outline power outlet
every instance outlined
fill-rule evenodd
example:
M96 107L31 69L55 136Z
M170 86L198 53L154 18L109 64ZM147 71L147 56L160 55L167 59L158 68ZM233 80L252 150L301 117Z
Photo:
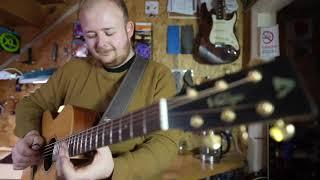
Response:
M157 16L159 12L159 1L146 1L145 4L145 14L149 16Z

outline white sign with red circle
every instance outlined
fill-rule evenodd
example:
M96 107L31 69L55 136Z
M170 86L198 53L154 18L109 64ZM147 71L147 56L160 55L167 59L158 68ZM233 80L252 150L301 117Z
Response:
M265 60L270 60L280 55L279 44L279 32L278 25L276 25L272 27L262 27L260 30L260 58L264 59Z

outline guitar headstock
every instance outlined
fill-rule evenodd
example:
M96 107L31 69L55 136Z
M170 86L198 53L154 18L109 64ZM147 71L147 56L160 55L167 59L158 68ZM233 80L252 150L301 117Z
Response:
M242 124L271 121L280 118L292 119L307 118L316 114L316 108L301 85L292 65L289 60L278 60L265 64L217 79L206 82L198 86L194 87L194 90L188 90L184 96L179 96L168 101L169 128L179 128L190 131L201 130L223 127L229 127Z

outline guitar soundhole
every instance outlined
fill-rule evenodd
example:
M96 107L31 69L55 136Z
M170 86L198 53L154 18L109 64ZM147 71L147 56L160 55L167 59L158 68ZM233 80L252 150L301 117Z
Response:
M52 164L53 160L53 151L54 147L53 144L56 142L56 139L54 138L50 140L49 144L52 144L52 147L51 145L50 148L48 148L46 152L42 153L44 154L44 160L43 164L44 166L44 170L47 171L49 170Z

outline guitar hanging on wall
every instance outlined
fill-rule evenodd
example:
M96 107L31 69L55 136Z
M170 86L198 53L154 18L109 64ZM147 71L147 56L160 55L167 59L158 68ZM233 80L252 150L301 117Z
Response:
M215 10L208 11L206 3L202 3L200 8L199 31L200 40L198 50L199 56L203 59L212 64L224 64L234 62L239 56L240 52L240 48L238 40L235 34L235 25L237 18L237 12L227 13L225 9L225 0L216 0Z

